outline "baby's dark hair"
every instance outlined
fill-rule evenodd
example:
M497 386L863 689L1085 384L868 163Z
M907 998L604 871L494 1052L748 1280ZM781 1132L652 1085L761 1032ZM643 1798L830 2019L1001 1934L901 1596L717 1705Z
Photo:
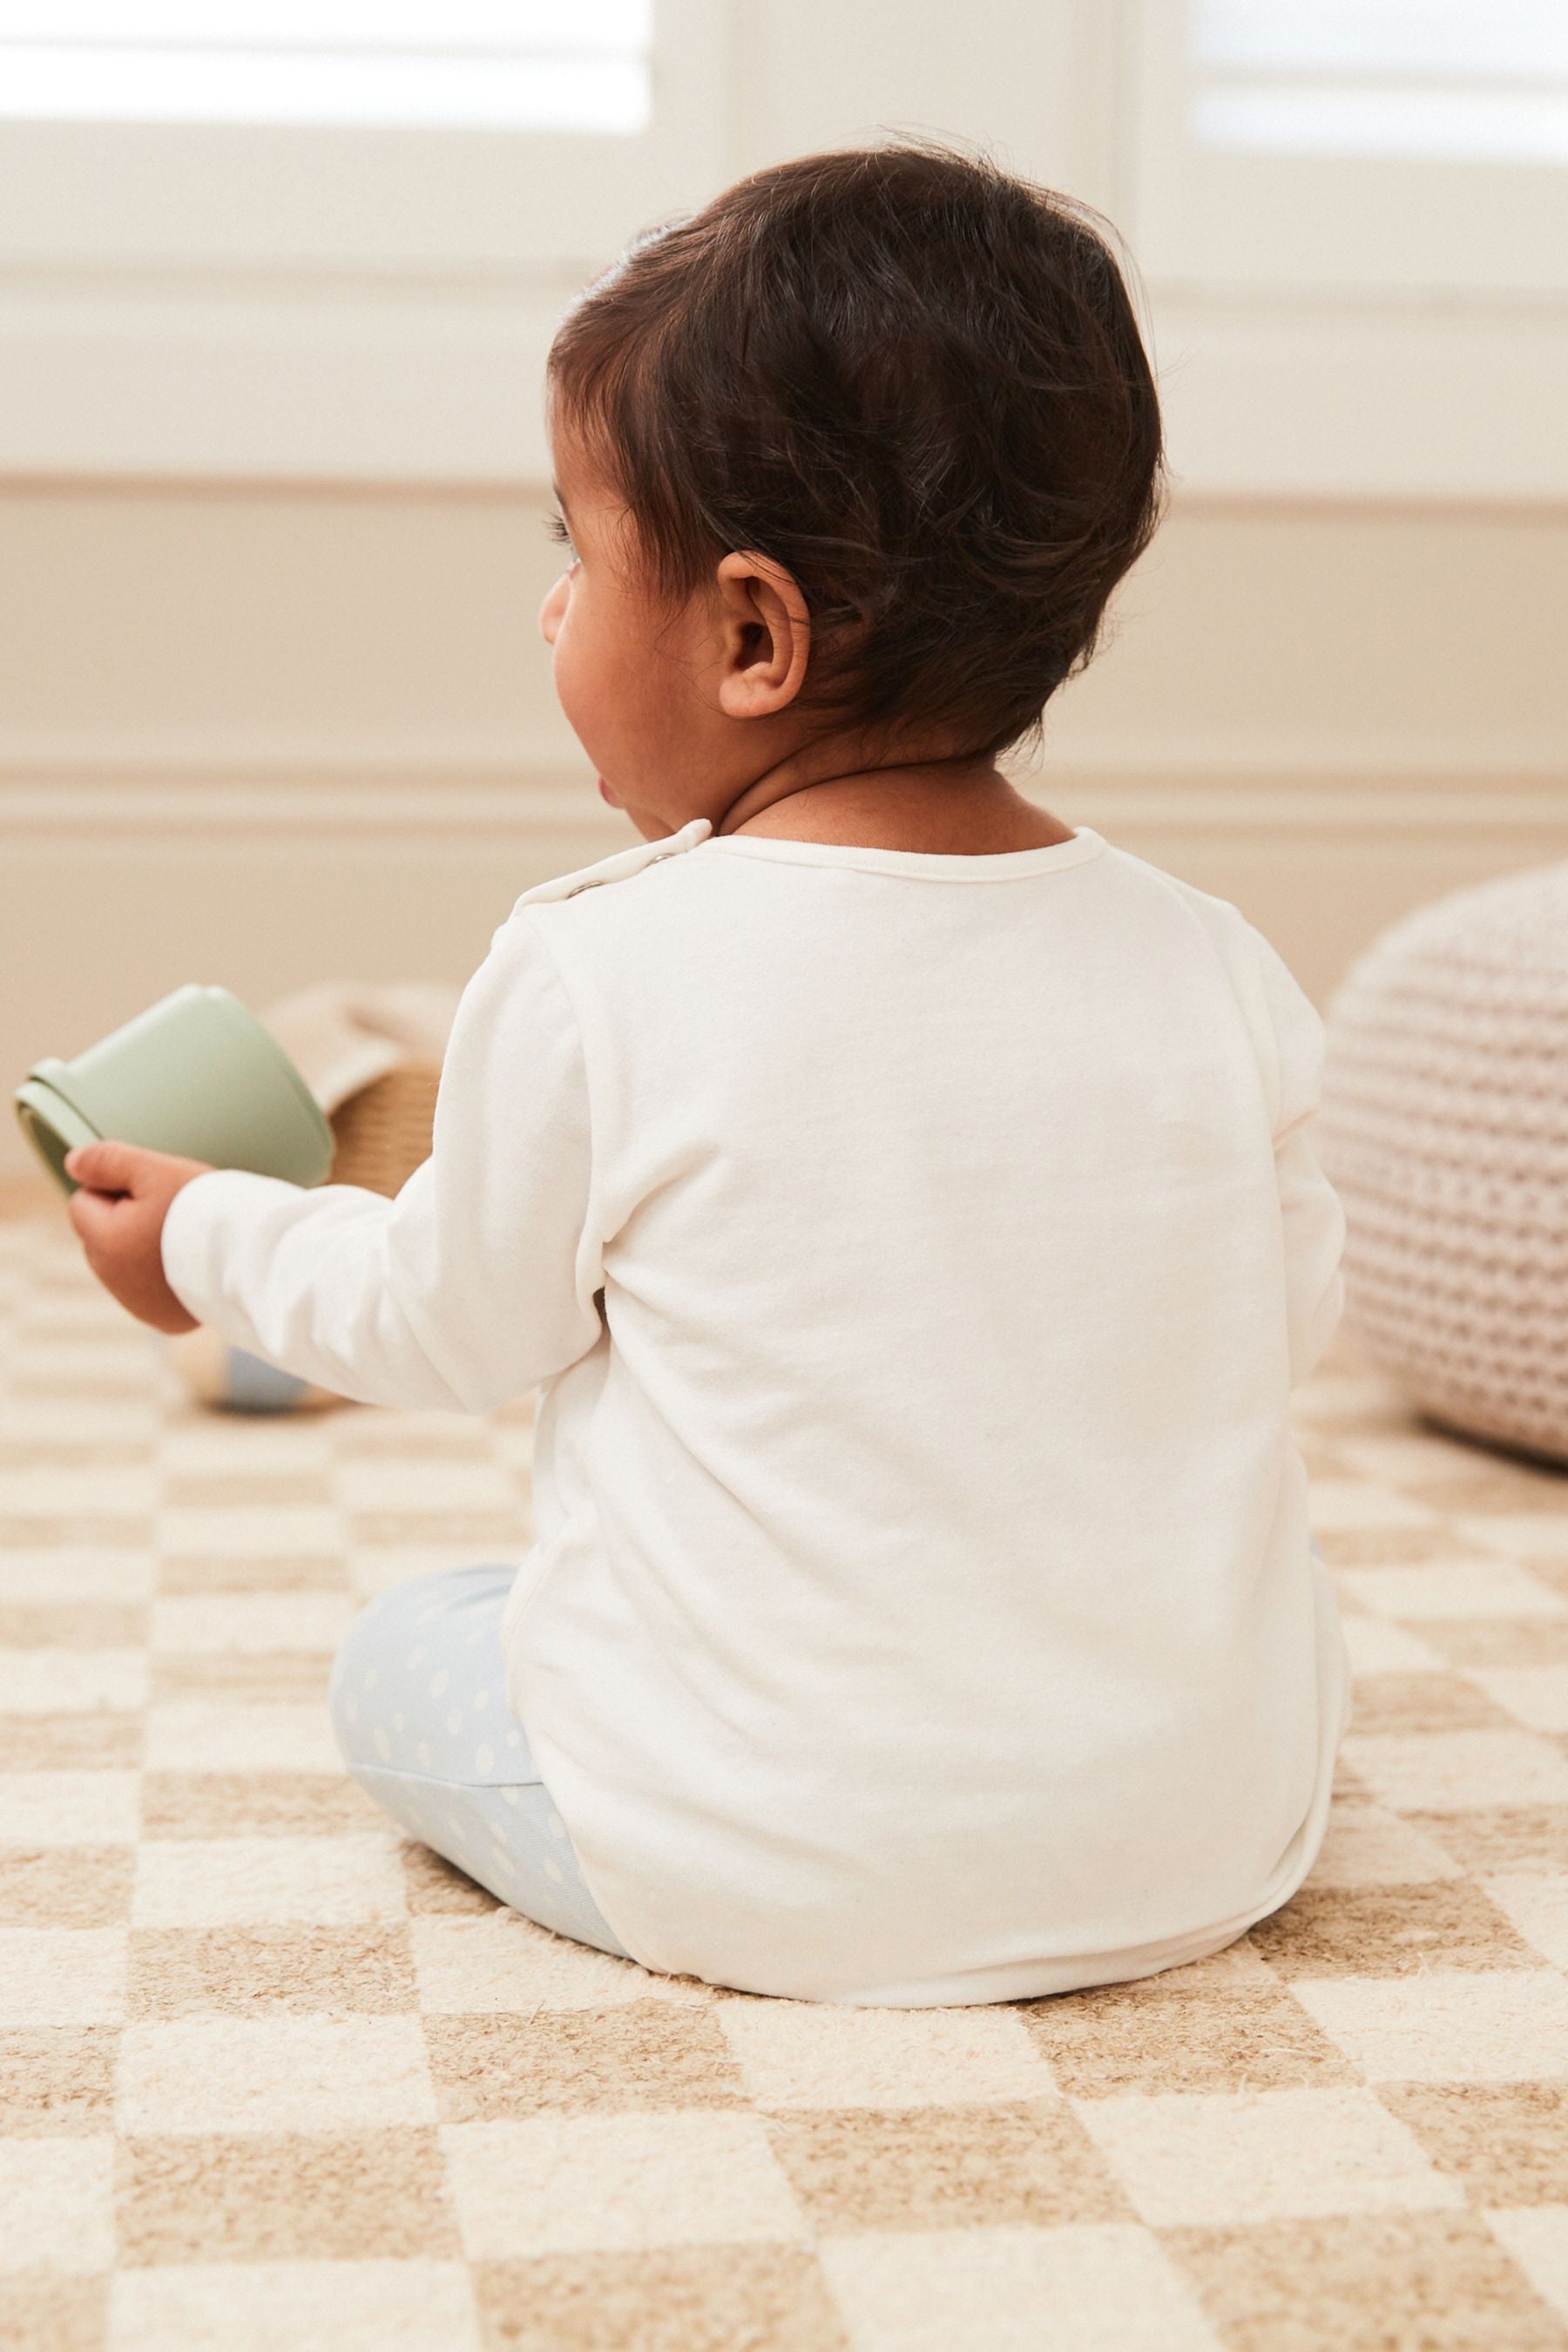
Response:
M856 728L920 727L957 754L991 755L1029 732L1052 692L1091 656L1110 592L1145 546L1161 512L1162 439L1157 395L1125 284L1107 240L1084 208L977 160L930 143L900 143L791 161L741 182L696 214L639 240L580 300L558 332L549 362L552 404L626 505L654 583L680 602L733 550L766 555L791 572L805 597L815 629L808 689Z

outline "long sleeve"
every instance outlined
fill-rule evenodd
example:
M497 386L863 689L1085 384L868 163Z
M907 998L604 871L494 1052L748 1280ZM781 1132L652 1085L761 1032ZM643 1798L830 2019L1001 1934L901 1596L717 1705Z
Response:
M595 1344L601 1328L594 1297L603 1279L591 1213L592 1174L588 1090L576 1016L537 922L522 905L496 934L490 954L464 992L443 1068L431 1155L392 1202L356 1187L300 1188L243 1171L214 1171L178 1193L165 1223L162 1252L168 1281L188 1310L237 1345L302 1378L363 1402L482 1412L564 1369Z
M1258 936L1263 983L1273 1035L1278 1096L1274 1129L1275 1160L1286 1263L1291 1386L1306 1379L1325 1354L1338 1327L1343 1306L1342 1255L1346 1227L1342 1208L1319 1161L1315 1131L1324 1054L1324 1032L1321 1019L1271 945Z

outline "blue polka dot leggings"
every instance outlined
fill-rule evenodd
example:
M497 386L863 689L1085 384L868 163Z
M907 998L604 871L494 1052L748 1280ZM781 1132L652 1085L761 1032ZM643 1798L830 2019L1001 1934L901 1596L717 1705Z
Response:
M507 1709L500 1625L514 1568L485 1566L426 1575L388 1589L360 1612L344 1638L334 1663L330 1701L334 1731L351 1774L410 1834L451 1862L504 1903L554 1932L616 1956L626 1957L585 1887L569 1835L532 1759L525 1732Z

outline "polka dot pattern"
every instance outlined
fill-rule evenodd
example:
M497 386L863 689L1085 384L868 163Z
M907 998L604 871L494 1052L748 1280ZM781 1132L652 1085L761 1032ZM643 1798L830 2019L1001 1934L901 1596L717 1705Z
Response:
M354 1621L339 1651L332 1677L331 1711L338 1743L351 1772L404 1828L513 1908L552 1930L618 1957L626 1956L587 1891L563 1821L540 1778L524 1731L507 1710L500 1622L515 1570L486 1566L419 1577L380 1594Z

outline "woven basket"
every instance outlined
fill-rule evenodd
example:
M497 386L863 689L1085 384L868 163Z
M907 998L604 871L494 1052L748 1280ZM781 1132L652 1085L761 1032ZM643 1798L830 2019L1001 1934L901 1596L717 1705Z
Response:
M335 1148L329 1180L331 1183L354 1185L391 1198L430 1154L435 1107L440 1075L439 1065L410 1062L396 1067L349 1097L330 1116Z

